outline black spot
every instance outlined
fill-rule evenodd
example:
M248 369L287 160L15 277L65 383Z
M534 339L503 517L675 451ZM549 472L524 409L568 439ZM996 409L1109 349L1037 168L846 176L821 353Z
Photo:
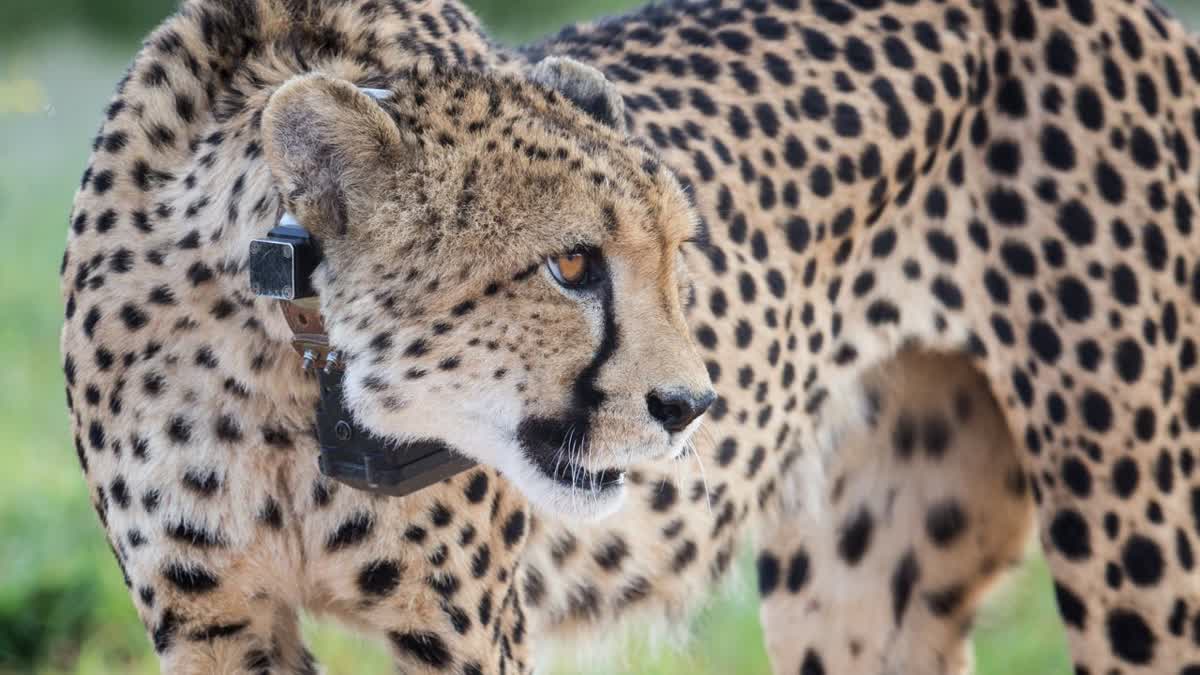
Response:
M900 319L900 314L899 309L893 302L886 300L876 300L869 305L867 309L867 318L873 325L892 324L898 324Z
M93 188L97 194L104 194L112 188L114 180L112 170L104 170L94 175L92 181Z
M1090 294L1085 284L1074 277L1064 277L1059 283L1056 293L1062 310L1065 316L1072 321L1081 322L1086 321L1092 315L1092 303Z
M955 283L943 276L936 277L932 284L931 289L935 296L943 305L949 309L956 310L961 309L963 305L963 296L961 291Z
M360 570L356 580L359 590L365 595L380 597L384 597L391 594L399 584L402 569L400 564L391 560L377 560L369 563Z
M1072 456L1065 459L1062 464L1061 473L1063 481L1074 495L1081 498L1086 498L1091 495L1092 483L1091 474L1086 464L1077 457Z
M190 441L191 435L191 423L179 416L175 416L169 419L167 429L167 433L170 440L176 444L182 445Z
M1026 221L1026 208L1022 197L1015 191L1001 187L995 187L988 194L987 200L989 211L998 224L1005 226L1015 227L1024 225Z
M996 103L999 110L1014 118L1023 118L1027 112L1027 107L1024 90L1019 80L1012 78L1007 78L996 89Z
M1110 428L1112 423L1112 409L1108 398L1094 390L1087 390L1081 400L1081 411L1085 421L1092 430L1099 433L1107 432Z
M97 421L92 421L89 425L89 431L88 435L90 444L93 449L99 451L104 449L105 445L106 437L103 426Z
M1077 245L1087 245L1093 243L1095 236L1096 225L1090 210L1077 200L1073 200L1060 207L1057 217L1058 225L1070 240Z
M489 480L487 473L483 471L479 471L474 474L464 491L464 494L471 503L481 503L488 493Z
M651 498L651 506L654 511L659 512L664 512L671 508L677 500L677 494L678 490L674 484L668 480L663 480L655 484L653 494Z
M808 648L806 652L800 668L800 675L827 675L821 657L812 648Z
M862 40L853 36L848 37L843 45L843 55L846 61L851 68L861 73L870 73L875 67L874 54L872 48Z
M430 513L431 521L435 527L445 527L452 521L453 515L449 508L440 502L436 502L430 509Z
M926 532L933 543L937 546L943 548L950 546L965 532L967 525L967 515L957 500L952 498L948 498L931 506L926 515Z
M223 548L227 546L227 542L219 531L213 532L195 523L182 520L167 527L165 532L168 537L178 542L201 548Z
M123 477L119 476L112 481L110 488L110 493L113 500L120 509L128 509L131 500L127 485Z
M1122 263L1113 268L1110 279L1113 296L1124 305L1135 306L1138 302L1139 287L1136 275L1130 267Z
M144 327L148 321L148 315L142 310L130 303L126 303L121 308L120 313L120 317L127 328L131 331L137 331Z
M811 237L811 231L808 221L801 217L797 216L790 219L787 224L787 237L790 248L797 253L802 253L806 249Z
M283 528L283 514L279 504L274 498L268 496L258 516L259 520L272 529L277 531Z
M1056 550L1069 560L1078 561L1091 557L1090 532L1087 522L1079 512L1073 509L1067 508L1059 511L1055 515L1049 527L1049 537Z
M1066 77L1074 76L1078 61L1078 56L1070 37L1060 30L1055 30L1046 42L1044 50L1046 63L1049 69L1056 74Z
M164 611L162 618L158 624L154 629L152 638L155 651L160 654L170 649L178 630L179 622L179 618L170 608Z
M249 621L242 621L240 622L225 624L211 624L194 631L189 636L189 640L200 642L210 642L217 639L228 638L239 634L249 626Z
M856 137L860 135L862 131L862 123L856 108L847 104L839 104L834 108L833 123L835 132L840 136L850 138Z
M1075 165L1075 149L1066 133L1059 127L1052 125L1046 125L1043 129L1040 141L1043 157L1050 166L1061 171L1070 171Z
M1058 607L1064 622L1080 630L1085 630L1086 622L1086 606L1080 598L1071 590L1060 582L1055 580L1054 589Z
M169 563L163 571L164 578L180 591L189 594L201 594L209 592L218 587L219 581L216 576L204 568L194 565L189 565L178 563Z
M214 276L212 269L202 262L197 261L190 266L187 272L187 275L193 286L198 286L212 280Z
M1192 385L1185 396L1184 411L1185 420L1189 428L1195 430L1200 428L1200 385Z
M503 531L504 540L507 547L511 549L515 545L520 542L525 532L526 519L524 511L520 510L515 510L509 517L504 524Z
M798 593L807 583L809 576L810 561L809 556L804 549L799 549L792 557L789 562L786 581L786 585L789 592L793 594Z
M489 569L490 561L490 548L485 544L481 544L474 555L472 556L471 569L473 577L478 579L483 577Z
M846 563L853 566L860 562L869 547L874 526L872 514L866 507L861 507L842 526L839 538L838 547L839 554Z
M1149 170L1155 169L1159 161L1159 153L1157 143L1149 133L1144 128L1137 126L1132 131L1129 138L1130 151L1135 163L1144 169Z
M1066 0L1066 7L1074 20L1086 26L1091 24L1094 20L1095 14L1092 0Z
M1140 472L1135 461L1129 457L1121 457L1113 464L1112 475L1113 487L1119 497L1124 498L1130 497L1136 489L1139 481Z
M835 57L838 50L825 32L812 29L804 29L803 36L805 47L812 58L821 61L832 61Z
M1049 364L1054 364L1061 354L1062 344L1057 332L1046 322L1038 320L1031 323L1028 339L1030 346L1039 357Z
M990 145L987 152L986 159L989 168L994 172L1010 176L1016 176L1021 166L1021 159L1020 146L1015 142L1008 140L998 140Z
M449 666L452 659L448 648L442 638L435 634L424 632L407 632L403 633L392 631L388 633L389 639L398 651L434 668L445 668Z
M208 471L202 472L195 469L189 469L185 473L182 479L183 485L191 491L203 497L209 497L216 493L222 485L220 479L215 471Z
M927 194L924 206L926 214L932 219L942 219L946 217L948 205L945 192L939 187L935 187ZM945 248L941 249L935 248L934 251L943 261L953 263L954 259L954 255L944 256ZM953 242L944 237L944 233L938 233L943 235L942 243L949 242L950 246L953 246Z
M338 526L336 530L328 536L325 547L328 552L336 552L362 543L372 534L375 522L371 513L360 511L353 514Z
M1085 127L1094 131L1098 131L1104 128L1104 108L1099 96L1093 88L1083 85L1076 91L1075 102L1076 115Z
M1095 174L1096 185L1101 196L1111 204L1120 204L1125 198L1125 188L1124 181L1119 172L1106 162L1101 161L1097 164Z
M899 627L910 600L913 590L920 577L920 568L913 551L909 550L898 563L891 578L892 606L895 625Z
M738 53L744 53L749 49L750 39L746 34L732 30L725 30L717 33L716 38L727 48Z
M757 562L758 590L761 597L765 597L771 594L778 586L780 570L779 560L773 554L764 551L759 556Z
M672 561L671 568L673 572L678 573L687 568L695 559L698 553L698 548L694 542L690 540L685 540L677 549L674 554Z
M942 590L927 592L924 597L931 613L939 617L946 617L960 607L965 597L965 589L960 585L953 585Z
M1136 382L1140 377L1143 367L1143 358L1142 351L1137 341L1133 339L1124 339L1118 344L1114 354L1114 364L1117 372L1122 379L1131 384Z
M883 49L885 56L894 67L906 70L914 68L915 60L907 46L902 40L895 36L889 36L884 40Z
M1135 664L1149 664L1153 659L1154 650L1157 640L1153 632L1142 617L1134 610L1117 608L1109 612L1106 623L1107 633L1113 652L1124 661Z
M921 430L922 440L925 446L926 452L930 458L937 459L943 456L950 444L951 430L947 420L940 415L933 414L928 416L922 421Z
M1141 535L1135 534L1130 536L1122 551L1122 563L1129 578L1137 586L1154 586L1162 579L1164 568L1164 560L1161 548L1153 540Z
M242 438L242 434L240 426L237 421L232 415L224 414L219 417L215 426L215 431L218 438L225 442L239 442ZM144 384L149 385L151 381L147 380ZM158 382L161 384L161 377Z
M127 273L133 268L133 252L126 248L120 248L111 255L109 259L109 269L115 273Z
M903 459L911 458L915 448L917 436L917 425L913 417L907 413L902 413L898 418L892 434L892 442L898 456Z

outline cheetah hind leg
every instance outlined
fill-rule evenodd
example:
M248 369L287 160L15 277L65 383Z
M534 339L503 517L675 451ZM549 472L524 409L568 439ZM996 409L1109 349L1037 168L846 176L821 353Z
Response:
M827 673L949 674L971 672L969 638L972 620L988 588L1024 556L1035 514L1012 440L985 380L962 358L910 351L866 375L867 390L878 397L879 409L866 428L848 436L829 475L828 492L822 513L781 516L762 530L758 562L762 620L774 672L807 675Z

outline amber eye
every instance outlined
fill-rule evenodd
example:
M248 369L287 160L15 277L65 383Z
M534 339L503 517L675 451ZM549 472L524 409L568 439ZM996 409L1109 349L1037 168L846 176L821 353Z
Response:
M565 287L572 288L578 288L586 285L593 280L595 276L593 268L594 264L593 254L587 250L576 250L569 253L548 258L547 263L549 269L556 281Z

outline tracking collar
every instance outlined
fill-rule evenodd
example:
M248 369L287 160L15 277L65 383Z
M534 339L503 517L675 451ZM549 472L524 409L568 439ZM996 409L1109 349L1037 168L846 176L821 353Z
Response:
M319 466L323 474L357 489L390 496L405 496L472 467L474 462L456 453L444 444L435 442L400 444L375 435L360 425L346 407L343 395L344 370L337 350L331 346L311 277L322 256L318 242L289 213L284 213L276 227L264 238L251 241L248 264L252 292L259 296L275 299L292 333L291 345L300 356L304 370L316 370L320 386L316 430L320 449Z

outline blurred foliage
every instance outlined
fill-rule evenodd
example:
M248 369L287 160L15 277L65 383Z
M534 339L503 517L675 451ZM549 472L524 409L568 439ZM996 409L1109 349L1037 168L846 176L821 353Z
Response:
M61 312L57 274L66 228L65 218L104 102L143 35L174 8L174 0L0 0L0 242L0 351L5 365L0 370L0 593L0 674L157 673L157 663L88 499L69 438L57 344ZM613 665L596 666L565 658L555 673L655 673L660 675L749 674L768 672L753 591L719 597L699 620L695 638L682 648L662 650L642 633L637 635ZM1070 670L1045 566L1040 560L1025 568L981 617L975 643L979 675L1016 673L1061 674ZM499 39L513 43L551 32L566 22L629 9L638 0L468 0ZM377 644L309 619L304 634L330 673L389 673L387 655ZM1171 4L1190 18L1200 0L1179 0ZM752 567L742 565L746 590L753 587Z
M0 42L36 41L63 28L77 29L117 44L136 44L151 29L178 6L180 0L1 0L0 5ZM527 40L573 20L622 9L637 4L631 0L518 0L468 0L468 4L475 10L487 26L503 41Z
M97 36L103 36L117 43L136 43L154 25L173 10L177 3L172 0L4 0L0 5L0 41L36 41L46 34L64 27L80 29Z

